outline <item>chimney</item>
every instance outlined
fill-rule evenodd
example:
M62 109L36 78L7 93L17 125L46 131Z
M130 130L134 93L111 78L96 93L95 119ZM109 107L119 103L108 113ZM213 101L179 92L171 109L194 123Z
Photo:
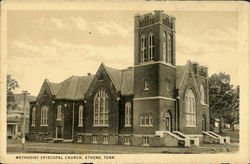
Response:
M88 72L87 75L90 76L92 74Z

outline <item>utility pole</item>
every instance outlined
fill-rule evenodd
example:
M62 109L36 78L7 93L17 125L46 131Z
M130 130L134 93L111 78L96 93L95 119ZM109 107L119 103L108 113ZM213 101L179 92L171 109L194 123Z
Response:
M26 100L26 96L29 94L27 90L23 90L25 91L22 91L23 96L24 94L24 98L23 113L23 125L22 140L22 150L24 150L25 138L25 127L26 117L25 112Z

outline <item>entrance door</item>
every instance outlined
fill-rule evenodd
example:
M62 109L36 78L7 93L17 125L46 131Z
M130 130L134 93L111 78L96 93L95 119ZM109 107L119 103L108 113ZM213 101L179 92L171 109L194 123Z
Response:
M62 127L61 126L57 126L57 138L62 138Z
M202 121L202 131L206 131L206 119L204 115L203 114Z
M171 115L169 111L168 111L165 116L166 120L166 131L171 131L172 130L171 123Z

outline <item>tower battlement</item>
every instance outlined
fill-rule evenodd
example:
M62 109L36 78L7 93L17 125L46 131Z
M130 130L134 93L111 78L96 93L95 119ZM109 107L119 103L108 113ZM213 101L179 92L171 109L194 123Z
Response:
M139 15L139 14L135 16L135 29L139 28L143 28L154 24L160 23L169 28L173 30L175 30L175 17L171 16L170 16L166 14L161 10L155 10L154 13L148 13L143 15Z
M208 67L206 66L199 65L198 63L194 62L193 64L192 62L193 68L195 75L199 75L205 77L209 76L208 75Z

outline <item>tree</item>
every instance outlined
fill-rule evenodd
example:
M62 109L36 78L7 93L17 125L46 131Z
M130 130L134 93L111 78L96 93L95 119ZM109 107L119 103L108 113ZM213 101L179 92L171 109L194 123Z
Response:
M7 77L7 109L11 109L10 108L14 109L16 105L15 102L13 91L14 90L19 87L19 85L17 81L11 77L12 76L8 74Z
M228 124L229 122L232 126L234 131L234 127L233 124L235 123L239 123L239 92L240 88L238 85L236 89L234 89L234 94L232 102L230 106L230 108L229 106L231 112L229 113L228 114Z
M210 116L210 122L213 123L215 118L219 118L220 119L219 130L220 134L222 131L222 121L224 121L228 123L232 123L237 118L233 116L238 109L236 104L235 106L235 102L237 105L237 97L233 88L233 85L230 85L230 75L224 73L220 73L218 74L213 74L209 79L209 96Z

